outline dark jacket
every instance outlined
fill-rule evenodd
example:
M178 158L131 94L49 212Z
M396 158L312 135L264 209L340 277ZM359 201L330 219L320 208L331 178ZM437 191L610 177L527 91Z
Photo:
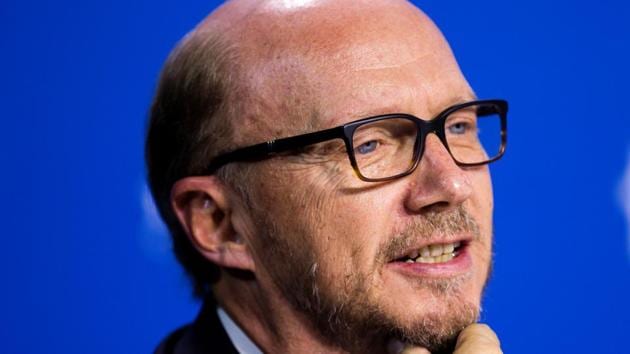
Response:
M180 328L165 338L155 351L156 354L238 354L221 323L217 313L216 304L212 301L205 301L197 318L193 323Z

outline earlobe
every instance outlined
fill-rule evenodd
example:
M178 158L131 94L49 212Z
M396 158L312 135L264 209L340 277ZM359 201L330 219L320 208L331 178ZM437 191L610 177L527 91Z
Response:
M226 189L213 175L203 177L187 177L176 182L171 191L171 203L180 223L195 247L205 258L221 267L234 268L244 270L254 271L254 264L247 244L234 228L231 219L231 209Z

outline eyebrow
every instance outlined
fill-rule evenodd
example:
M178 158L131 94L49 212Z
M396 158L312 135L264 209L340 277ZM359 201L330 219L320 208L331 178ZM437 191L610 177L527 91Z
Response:
M396 104L391 104L393 105L388 105L374 109L364 110L359 111L349 116L350 120L349 121L357 120L382 114L399 113L409 113L396 108ZM477 95L471 90L465 94L456 96L446 101L446 104L440 106L438 110L434 112L433 116L427 117L417 117L423 119L432 119L441 112L446 109L455 105L478 100Z
M467 102L474 101L478 100L478 98L474 91L471 91L464 95L458 96L450 100L446 102L449 102L439 111L442 111L447 108L455 105Z

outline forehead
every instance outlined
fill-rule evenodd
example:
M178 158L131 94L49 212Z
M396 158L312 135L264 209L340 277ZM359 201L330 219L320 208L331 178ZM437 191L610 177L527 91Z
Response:
M450 105L475 98L452 56L435 50L411 50L406 53L412 58L391 65L369 66L358 67L338 75L332 74L324 84L327 88L321 91L320 117L323 124L328 125L375 115L389 113L410 113L424 119L430 119ZM385 52L382 56L390 56L392 61L401 59L400 53L404 53L405 48L391 48L381 47Z
M340 6L281 11L262 9L263 13L248 19L249 23L239 33L239 45L246 74L243 82L253 107L261 108L242 116L242 126L251 127L265 138L277 137L298 133L315 128L324 128L371 115L396 112L405 112L428 118L460 97L472 97L471 91L462 75L442 34L426 16L407 3L398 3L394 5L365 7L363 2L339 2Z

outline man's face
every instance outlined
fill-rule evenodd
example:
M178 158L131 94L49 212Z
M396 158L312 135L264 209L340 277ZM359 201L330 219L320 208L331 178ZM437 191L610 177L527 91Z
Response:
M353 170L340 140L311 147L302 153L270 159L257 165L253 200L255 207L250 210L253 235L248 235L256 265L257 278L263 286L276 291L314 322L326 337L350 347L354 338L372 335L376 338L393 336L435 349L453 338L462 328L476 319L491 260L492 191L488 167L459 168L435 134L429 134L420 164L413 174L390 182L370 183L359 180ZM301 121L277 120L273 123L285 128L279 135L294 135L295 126L325 129L368 116L389 113L409 113L428 120L450 105L473 99L473 95L441 35L424 19L409 15L369 25L374 29L320 29L318 35L324 38L340 38L338 45L315 46L308 55L300 54L276 64L270 62L267 72L278 73L264 78L266 85L278 87L298 76L304 91L293 88L292 96L301 94L302 110L313 112ZM408 262L408 258L431 249L439 250L438 245L455 249L455 258L431 258L430 263ZM314 60L322 57L335 59Z

